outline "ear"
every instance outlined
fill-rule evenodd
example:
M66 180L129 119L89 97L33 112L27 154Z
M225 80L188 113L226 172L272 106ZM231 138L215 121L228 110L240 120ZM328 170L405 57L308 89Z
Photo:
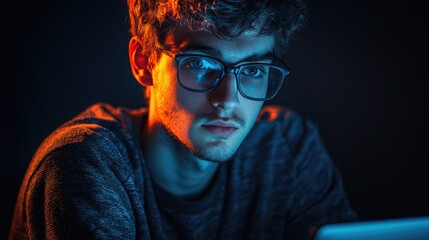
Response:
M148 58L147 56L142 54L143 45L141 41L136 37L132 37L129 42L129 46L128 53L132 72L136 80L143 86L150 86L153 84L152 80L151 71L148 64Z

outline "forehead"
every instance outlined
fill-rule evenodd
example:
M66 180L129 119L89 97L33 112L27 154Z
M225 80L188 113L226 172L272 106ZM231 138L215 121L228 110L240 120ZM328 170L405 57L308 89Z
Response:
M214 56L231 63L237 62L250 56L259 55L265 55L273 53L274 45L275 41L274 36L270 35L271 36L258 35L256 31L248 31L238 37L230 39L222 39L206 31L189 31L181 29L178 29L171 32L167 35L165 43L166 47L176 52L200 52Z

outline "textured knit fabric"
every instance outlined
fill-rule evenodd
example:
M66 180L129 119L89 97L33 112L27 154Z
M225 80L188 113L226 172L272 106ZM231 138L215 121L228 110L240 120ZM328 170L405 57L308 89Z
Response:
M9 238L14 239L202 239L307 239L311 227L329 223L356 220L357 216L349 204L340 175L322 143L315 125L295 112L279 107L264 107L254 127L231 160L221 164L212 182L199 198L191 200L182 200L176 198L151 181L141 149L140 137L141 127L147 120L147 109L129 109L100 103L92 106L70 121L61 126L44 141L35 154L23 180L17 201Z

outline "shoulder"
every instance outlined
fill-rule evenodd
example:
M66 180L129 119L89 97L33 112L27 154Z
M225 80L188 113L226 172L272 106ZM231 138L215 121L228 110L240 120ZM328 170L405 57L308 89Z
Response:
M132 110L121 107L114 107L110 105L102 103L98 103L89 107L72 119L59 127L46 138L39 147L34 155L28 171L28 175L35 171L49 170L47 166L62 168L68 167L63 171L71 171L78 168L91 165L99 168L120 169L129 169L129 156L136 155L138 151L138 140L133 137L139 130L140 125L137 124L144 114L145 109L137 110Z
M94 104L75 117L58 128L48 136L38 148L29 165L22 182L17 201L14 219L16 224L14 232L26 232L26 226L37 227L49 222L60 229L64 227L64 220L68 223L73 222L73 226L81 231L86 227L97 226L87 232L97 231L103 234L115 231L114 226L121 230L125 226L132 226L134 221L133 213L129 195L135 195L134 178L133 171L141 168L140 164L141 158L137 140L133 138L133 132L138 130L138 122L142 120L145 110L130 110L105 104ZM92 225L85 225L82 219L86 219ZM44 205L45 212L40 210L40 205ZM110 220L112 224L104 225Z
M255 124L249 136L250 142L255 141L259 143L268 143L273 144L275 143L288 146L289 147L294 148L306 138L313 136L318 137L318 128L314 122L291 109L283 106L275 105L267 105L262 108Z
M235 162L243 171L253 175L256 172L266 172L261 174L272 172L285 172L296 171L311 166L312 169L316 165L331 165L330 161L326 154L324 146L320 138L317 127L312 121L298 113L286 107L278 106L264 106L253 128L243 142L235 157L240 160ZM260 171L262 169L270 169L272 170Z

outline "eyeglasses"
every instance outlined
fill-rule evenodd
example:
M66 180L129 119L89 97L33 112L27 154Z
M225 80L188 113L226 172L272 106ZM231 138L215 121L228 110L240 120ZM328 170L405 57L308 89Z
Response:
M236 66L229 66L220 60L216 58L208 56L196 54L175 54L167 50L163 50L163 53L174 59L177 65L177 74L179 83L183 88L193 92L206 92L216 88L227 73L231 73L235 75L237 82L237 87L241 95L248 99L258 101L265 101L274 98L280 89L284 79L290 72L286 65L277 58L273 59L283 65L282 67L273 64L261 63L247 63Z

